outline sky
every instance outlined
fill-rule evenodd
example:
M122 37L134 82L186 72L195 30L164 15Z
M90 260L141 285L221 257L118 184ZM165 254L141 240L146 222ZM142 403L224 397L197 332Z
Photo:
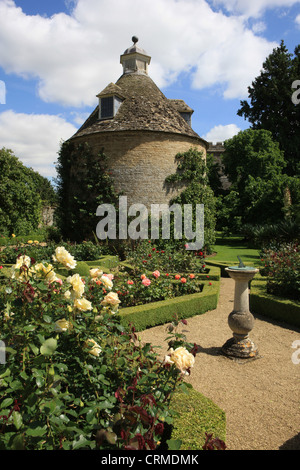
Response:
M55 165L61 143L73 135L97 105L97 95L111 82L115 83L122 74L120 56L132 44L132 35L139 37L138 45L152 57L148 73L167 98L182 99L193 109L192 128L208 142L220 142L232 137L251 125L237 114L241 100L248 98L248 87L260 73L264 61L282 39L291 54L300 42L300 0L50 0L0 0L0 146L10 149L25 164L51 180L56 177Z

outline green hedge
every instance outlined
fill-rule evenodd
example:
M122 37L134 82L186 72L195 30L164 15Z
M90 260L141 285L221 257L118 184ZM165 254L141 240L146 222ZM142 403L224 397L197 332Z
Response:
M230 266L238 266L238 259L236 262L230 261L220 261L206 260L206 264L209 268L214 267L218 267L221 271L221 277L225 278L229 277L228 272L224 269ZM252 263L244 262L245 266L253 266L257 268L259 268L259 263L255 261Z
M120 308L119 312L121 317L121 323L124 325L133 324L137 331L141 331L147 328L173 321L175 312L180 319L195 316L216 308L218 303L220 283L217 281L213 281L211 286L208 282L204 281L204 287L202 292L178 297L172 299L160 301L133 307Z
M218 438L226 442L226 417L225 412L209 399L191 387L187 393L180 391L175 393L172 397L169 407L180 415L174 418L174 421L169 433L168 439L180 440L182 442L180 450L201 450L205 441L205 433L212 434L214 438Z
M259 276L251 281L251 288L249 297L250 309L252 313L256 313L277 320L285 322L296 327L300 327L300 302L289 300L285 298L275 296L267 293L266 288L266 279Z

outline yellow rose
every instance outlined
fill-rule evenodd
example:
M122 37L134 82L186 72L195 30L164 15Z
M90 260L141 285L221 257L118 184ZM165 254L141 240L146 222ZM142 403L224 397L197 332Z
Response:
M103 275L103 271L98 268L93 268L89 270L90 274L90 275L92 279L94 279L102 276Z
M91 302L84 298L76 298L74 302L74 308L75 306L78 310L83 311L92 310L92 306Z
M67 299L70 299L71 295L71 294L70 290L68 290L64 293L64 297Z
M183 347L178 347L174 351L172 347L170 350L170 354L166 356L165 355L165 360L164 362L168 364L175 364L178 369L183 373L188 374L187 370L191 368L194 365L195 359L193 355L187 351L187 349Z
M76 262L73 256L63 247L57 247L55 251L55 255L52 256L54 261L60 263L69 269L73 269L75 268L77 263Z
M71 276L69 276L66 280L67 282L71 284L73 291L71 294L73 298L79 298L83 295L85 287L85 286L79 274L78 273Z
M97 357L99 356L102 350L98 343L97 343L92 339L88 339L84 344L84 348L91 348L87 351L91 354Z
M71 328L71 326L70 322L64 319L62 319L55 322L55 331L57 332L61 332L66 331Z
M110 293L106 295L101 303L104 307L110 307L114 313L115 312L119 309L118 308L119 304L121 303L118 297L118 294L113 292L110 292Z
M14 238L17 236L14 234L10 235Z
M111 290L113 286L113 283L110 278L105 275L103 275L100 280L101 280L101 281L108 290Z
M28 269L30 267L31 261L30 257L26 256L27 255L23 255L19 257L18 257L16 261L16 264L11 267L11 278L13 279L17 279L21 281L26 280L26 278L29 273L25 271L28 271L23 269L20 273L20 268L25 265Z
M32 240L28 240L27 242L28 244L32 244L34 242Z
M31 262L31 261L30 257L26 255L21 255L23 256L18 257L16 261L15 268L15 269L19 269L21 266L26 265L28 267L30 266Z
M37 263L37 264L33 266L30 270L30 274L35 274L37 278L44 279L51 283L57 280L58 280L53 267L51 264L47 264L46 266L42 263Z

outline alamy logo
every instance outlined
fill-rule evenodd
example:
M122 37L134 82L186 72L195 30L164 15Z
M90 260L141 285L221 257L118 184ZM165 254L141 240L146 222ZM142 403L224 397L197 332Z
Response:
M6 104L6 89L5 82L1 80L0 81L0 104Z
M5 344L4 342L0 340L0 364L5 364L6 362L6 349Z
M292 355L292 360L293 364L297 365L300 364L300 340L295 340L292 344L292 348L296 349L296 350Z
M298 105L300 102L300 80L295 80L292 84L292 89L296 89L296 90L292 95L292 102L296 105Z
M198 250L202 248L204 244L204 204L198 204L193 208L193 204L186 204L182 206L178 204L174 204L170 206L167 204L151 204L150 215L146 206L142 204L134 204L127 208L127 196L122 196L119 198L118 219L117 225L117 212L114 206L110 204L103 204L98 206L96 213L97 216L103 217L96 227L96 234L99 239L104 240L107 238L112 240L121 239L125 240L129 238L133 240L142 239L171 239L171 214L173 214L173 222L174 238L179 240L184 239L189 241L186 245L187 250ZM150 221L150 232L149 229L149 219ZM193 222L195 229L193 231Z

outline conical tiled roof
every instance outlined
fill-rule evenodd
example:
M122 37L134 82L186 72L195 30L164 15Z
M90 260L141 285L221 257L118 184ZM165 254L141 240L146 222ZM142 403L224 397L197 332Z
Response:
M124 99L119 109L114 118L103 120L99 120L99 107L97 106L93 112L73 137L79 137L96 133L111 131L151 131L172 133L184 135L199 139L205 142L190 126L181 115L173 100L168 100L152 80L147 74L130 73L128 74L123 74L116 83L115 88ZM113 84L109 84L109 90L113 90ZM107 86L104 92L107 93ZM97 96L101 96L103 91Z

